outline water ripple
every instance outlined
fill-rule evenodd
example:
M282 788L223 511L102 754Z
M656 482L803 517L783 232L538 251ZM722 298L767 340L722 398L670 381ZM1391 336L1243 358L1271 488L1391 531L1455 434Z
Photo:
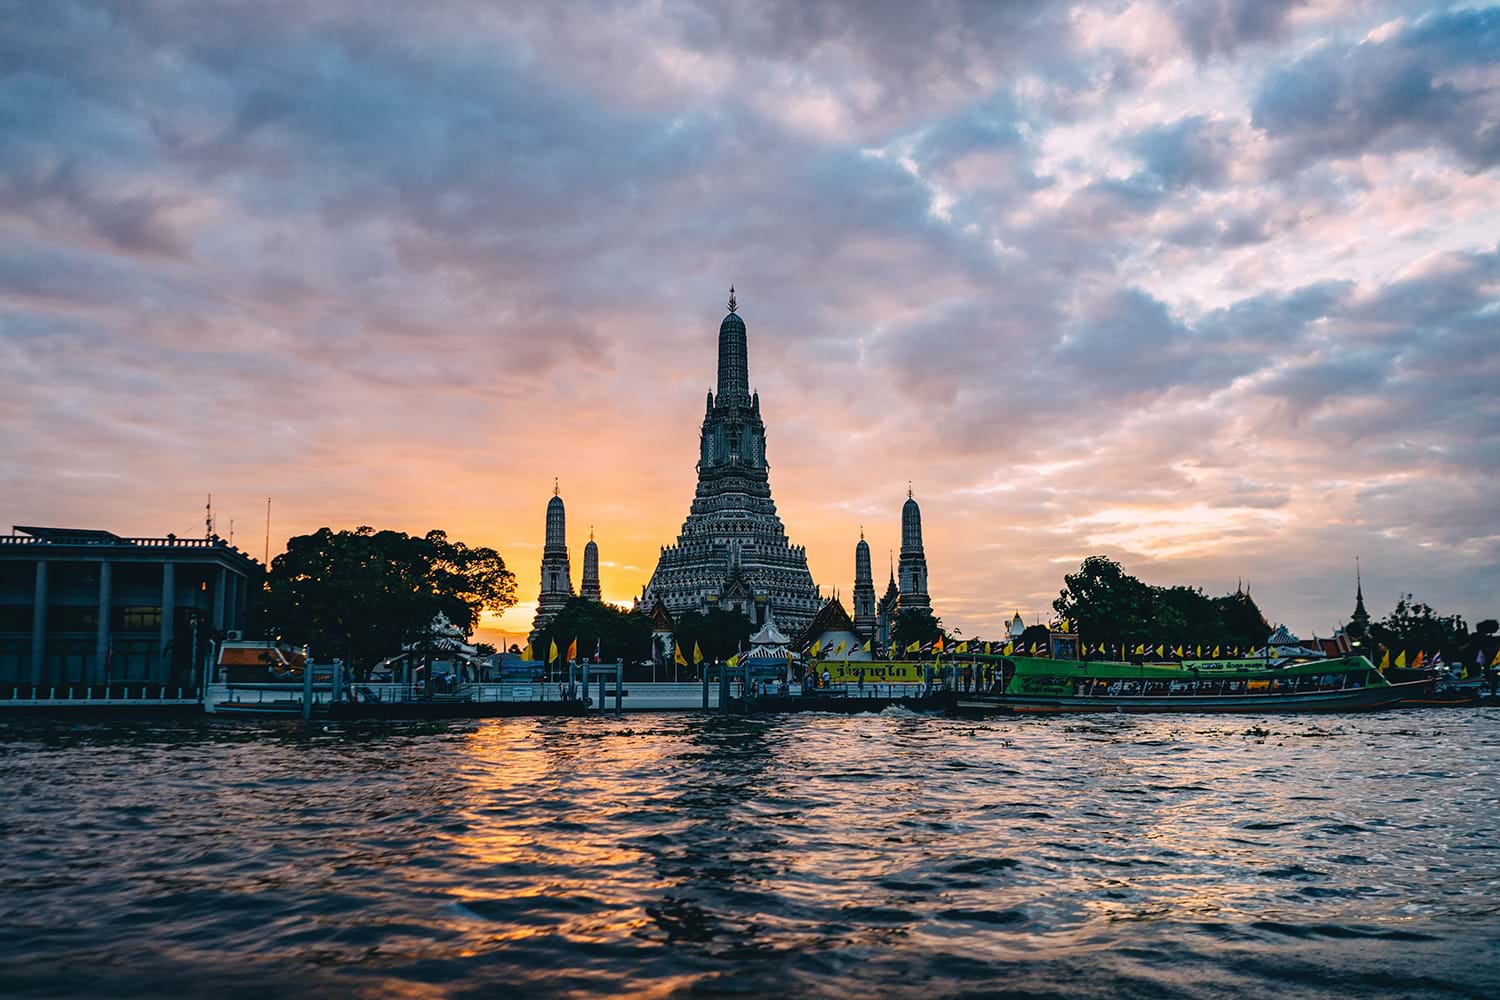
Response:
M0 827L8 852L0 874L0 992L7 996L394 994L654 994L1013 996L1500 996L1500 849L1492 823L1500 796L1500 712L1481 710L1320 719L1028 719L962 723L908 713L735 719L707 716L314 726L230 723L94 725L0 722Z

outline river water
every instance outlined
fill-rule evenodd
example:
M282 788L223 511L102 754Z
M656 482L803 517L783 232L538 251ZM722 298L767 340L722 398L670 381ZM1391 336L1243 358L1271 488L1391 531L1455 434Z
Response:
M781 994L785 996L1387 996L1500 996L1500 709L1407 711L1348 717L1112 717L964 722L899 713L736 719L697 715L365 725L223 722L108 724L1 722L0 994L7 996Z

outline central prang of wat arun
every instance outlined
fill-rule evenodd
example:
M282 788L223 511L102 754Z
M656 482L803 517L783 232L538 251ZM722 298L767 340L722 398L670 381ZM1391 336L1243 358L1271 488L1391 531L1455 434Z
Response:
M691 508L674 545L663 546L657 566L637 605L648 612L660 602L674 620L684 613L719 608L741 612L758 626L772 620L791 635L804 629L824 604L807 566L806 549L791 543L777 514L769 482L765 426L761 417L759 396L749 386L746 328L731 288L727 314L719 328L717 392L708 392L700 439L697 486Z

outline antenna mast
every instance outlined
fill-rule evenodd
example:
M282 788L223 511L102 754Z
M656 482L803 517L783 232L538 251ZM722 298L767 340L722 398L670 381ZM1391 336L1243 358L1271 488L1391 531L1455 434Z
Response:
M271 498L268 496L266 507L266 524L265 539L264 562L266 566L269 566L269 542L270 530L271 508Z
M215 534L215 527L212 509L212 496L210 492L207 497L205 520L205 538L211 540Z

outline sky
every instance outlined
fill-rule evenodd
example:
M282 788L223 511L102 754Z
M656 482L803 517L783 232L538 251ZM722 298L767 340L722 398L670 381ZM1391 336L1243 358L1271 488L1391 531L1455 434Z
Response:
M292 533L369 524L497 547L517 575L521 603L489 627L524 632L536 605L545 505L557 476L567 506L575 582L592 525L606 600L629 603L681 526L694 490L698 431L729 285L737 287L779 513L826 593L852 591L854 547L863 527L882 587L909 481L922 507L934 610L968 636L993 636L1014 611L1036 619L1084 556L1106 553L1149 582L1228 592L1244 579L1271 621L1327 636L1351 611L1357 556L1371 613L1387 615L1402 592L1474 621L1500 611L1500 5L1277 0L1050 4L973 2L538 2L0 3L0 522L95 527L130 535L200 535L209 492L223 533L259 557L269 495L273 555Z

